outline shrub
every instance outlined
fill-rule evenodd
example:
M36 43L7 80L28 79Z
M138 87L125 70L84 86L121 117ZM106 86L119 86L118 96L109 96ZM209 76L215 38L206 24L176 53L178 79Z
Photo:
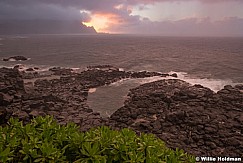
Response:
M65 126L59 125L50 115L45 117L38 117L32 120L29 124L25 125L16 119L11 118L7 125L4 127L0 127L0 162L68 162L99 163L126 162L135 163L144 162L148 163L165 162L173 163L176 162L195 162L195 158L177 149L174 151L166 147L163 141L150 134L141 134L139 137L134 131L127 129L123 129L119 131L112 130L108 127L101 127L84 132L80 132L78 126L72 123L70 123Z

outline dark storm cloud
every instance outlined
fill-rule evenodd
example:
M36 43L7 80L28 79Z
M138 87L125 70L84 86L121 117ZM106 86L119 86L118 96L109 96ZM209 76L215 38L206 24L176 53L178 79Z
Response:
M29 6L45 4L48 5L54 5L64 7L64 8L71 7L79 9L96 10L108 10L114 6L114 5L119 4L123 2L123 0L2 0L1 3L3 4L7 4L13 6Z
M213 21L209 18L205 18L189 18L176 21L168 21L154 22L148 19L143 19L132 25L128 25L112 26L111 31L119 31L134 34L150 34L154 35L173 36L238 36L242 37L243 35L242 28L243 30L243 20L242 18L234 17L229 17L222 19L224 20L217 21Z
M133 6L140 5L141 10L146 9L146 4L154 4L158 2L192 2L196 0L0 0L0 19L15 19L20 20L24 19L61 20L69 20L90 21L92 13L93 14L113 15L108 18L111 19L107 28L107 31L115 32L134 33L141 33L169 35L223 35L221 34L230 35L242 35L243 23L243 19L235 17L231 17L223 19L220 21L214 22L209 19L191 18L186 18L182 20L172 21L164 21L158 22L152 21L148 18L145 18L138 15L131 15ZM243 0L197 0L204 4L232 2L243 3ZM80 10L85 11L80 13Z
M20 20L25 19L23 20L36 19L42 19L63 20L78 20L87 21L90 19L90 15L86 13L80 13L80 10L76 7L72 5L65 6L60 4L41 2L43 1L33 0L2 0L4 1L0 1L0 19L16 19Z
M20 19L31 19L29 18L38 19L67 19L84 20L84 21L89 19L89 15L84 13L80 14L79 10L88 10L94 13L98 12L105 13L110 13L115 14L126 19L127 15L129 17L130 11L126 9L130 6L145 4L152 4L156 2L161 2L165 1L174 2L178 2L193 1L191 0L0 0L0 18L11 19L15 18ZM231 1L243 2L242 0L198 0L205 3L233 2ZM113 7L116 6L121 4L124 6L121 11Z

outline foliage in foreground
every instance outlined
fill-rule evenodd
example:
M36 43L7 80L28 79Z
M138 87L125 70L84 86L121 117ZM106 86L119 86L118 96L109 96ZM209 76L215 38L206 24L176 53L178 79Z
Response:
M45 117L39 117L32 120L30 124L24 125L16 119L10 119L9 124L4 127L0 127L0 162L76 162L93 163L129 162L133 163L144 162L152 163L161 162L195 162L195 158L179 150L173 151L165 146L164 142L157 138L151 134L142 134L138 137L135 132L128 129L124 129L120 131L114 131L107 127L101 127L96 129L92 129L84 133L79 131L78 126L71 123L65 126L60 125L49 116Z

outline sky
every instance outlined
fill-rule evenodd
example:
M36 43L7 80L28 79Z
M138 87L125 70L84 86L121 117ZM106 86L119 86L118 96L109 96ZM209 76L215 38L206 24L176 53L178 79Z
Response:
M243 0L0 0L0 20L35 20L39 19L44 20L56 20L69 21L74 20L79 21L87 26L93 26L97 32L114 33L119 34L123 33L128 34L145 34L152 35L175 36L243 36Z

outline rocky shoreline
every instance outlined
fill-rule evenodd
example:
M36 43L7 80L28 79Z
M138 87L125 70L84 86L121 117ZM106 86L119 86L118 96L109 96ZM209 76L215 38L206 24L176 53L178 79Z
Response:
M226 86L221 90L216 93L200 85L191 85L181 80L175 79L162 80L145 84L130 90L128 96L130 97L125 101L124 106L119 109L108 118L101 117L99 113L93 111L87 104L87 99L90 89L113 83L126 78L142 78L156 76L160 76L165 77L170 75L156 72L149 72L145 71L141 72L122 71L118 68L113 67L109 65L89 66L85 71L79 72L75 72L71 69L60 68L56 67L49 70L51 75L42 76L35 70L38 68L33 68L32 71L19 71L17 67L13 69L0 68L0 124L4 126L10 117L17 117L26 122L36 116L52 115L62 124L69 122L73 122L79 125L81 130L85 131L92 127L107 125L117 129L125 127L131 128L138 132L154 133L159 137L166 142L168 146L174 148L178 147L192 154L199 156L205 155L210 156L230 156L243 157L243 86L239 85L234 87L230 86ZM34 79L33 82L23 82L27 79ZM172 74L174 78L177 74ZM54 74L57 78L52 78Z
M107 85L125 78L140 78L156 76L169 76L169 74L165 74L154 72L129 72L121 71L117 68L107 65L102 66L96 66L88 67L87 70L77 73L74 72L70 69L56 67L49 70L51 75L42 75L35 71L19 71L16 67L12 69L2 68L0 70L1 79L0 80L1 90L0 88L1 112L0 117L4 123L8 120L10 116L17 117L26 122L36 116L53 115L61 124L65 124L71 121L79 125L83 131L84 131L90 128L104 124L107 120L101 117L99 113L93 111L87 104L87 100L89 89L105 85ZM27 82L25 81L32 81L33 82Z

